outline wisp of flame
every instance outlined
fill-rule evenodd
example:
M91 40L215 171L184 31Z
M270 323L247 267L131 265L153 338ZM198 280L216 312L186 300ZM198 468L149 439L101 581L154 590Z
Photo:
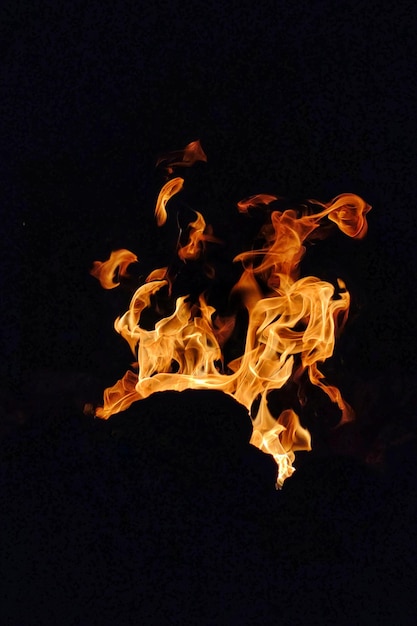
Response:
M294 208L281 211L270 208L278 197L261 194L241 201L237 208L242 213L263 211L267 219L258 237L262 242L259 248L241 252L233 261L241 264L242 272L230 294L248 313L243 353L226 364L224 347L235 330L236 314L221 316L202 293L193 301L186 293L173 301L173 312L160 318L150 330L141 324L143 311L154 308L161 290L171 295L173 278L166 267L155 269L134 292L128 310L114 322L115 330L128 342L136 362L114 386L105 390L103 406L96 408L97 417L105 419L128 408L132 403L154 393L168 390L215 389L231 395L248 409L253 425L251 443L272 456L276 460L278 488L291 475L296 451L311 449L310 432L301 425L298 415L290 407L277 416L271 415L267 396L290 381L298 382L305 373L340 409L342 422L352 419L353 412L338 388L328 384L318 366L333 355L336 339L346 323L350 302L350 296L343 281L339 278L337 287L314 276L300 277L300 264L305 252L304 243L310 238L320 238L331 220L348 237L362 239L367 231L366 214L372 207L355 194L342 194L327 203L312 201L320 210L312 215L301 215ZM156 200L155 216L159 227L167 221L167 205L171 197L183 190L184 179L180 177L169 178L178 167L190 167L197 160L208 160L198 140L183 149L161 157L156 165L163 165L169 177ZM188 225L188 241L177 245L176 254L183 264L204 257L207 243L220 243L200 213L196 212L196 219ZM94 263L91 272L107 290L116 287L130 264L137 261L136 255L125 249L112 252L109 261Z

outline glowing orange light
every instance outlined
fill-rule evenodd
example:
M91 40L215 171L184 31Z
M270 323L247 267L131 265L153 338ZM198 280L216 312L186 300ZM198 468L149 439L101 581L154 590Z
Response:
M179 192L183 188L184 179L177 177L170 180L164 185L159 194L155 210L155 214L158 226L162 226L166 222L167 218L166 203L170 200L172 196Z
M204 250L204 243L210 241L210 242L221 243L221 240L213 236L211 227L206 225L206 223L201 213L197 212L196 211L197 219L189 224L189 239L186 245L178 247L178 254L179 258L185 261L198 259Z
M206 162L207 158L203 150L199 141L197 140L188 144L184 149L168 153L159 157L156 163L156 166L163 164L167 170L170 175L176 167L191 167L195 162L200 161Z
M99 280L102 287L106 289L112 289L121 284L117 281L115 279L117 272L120 277L126 276L128 266L138 260L136 255L125 249L120 249L122 250L113 251L108 260L104 262L96 261L93 263L93 267L90 273Z
M176 298L171 313L158 320L150 330L141 324L142 312L155 306L160 291L167 289L170 297L172 284L166 267L154 270L138 288L132 297L128 311L115 321L115 328L129 344L137 364L136 372L130 370L112 388L105 390L103 406L96 410L97 417L106 418L129 407L135 401L159 391L194 389L217 389L235 397L251 414L253 425L251 443L273 456L278 466L277 485L281 486L294 470L292 466L296 450L311 450L311 435L300 423L298 415L290 407L277 416L272 415L268 406L268 394L283 387L289 381L298 382L303 374L307 374L311 383L321 388L340 409L342 422L351 419L354 414L338 388L328 383L320 370L320 364L333 355L336 337L343 328L349 311L350 297L342 280L336 286L313 276L300 277L300 265L308 238L319 238L331 220L347 236L361 239L367 231L366 213L372 208L355 194L343 194L326 204L310 200L320 211L307 215L293 209L283 211L271 210L269 206L278 197L261 194L237 203L241 214L264 205L266 216L264 225L258 236L260 247L237 254L233 262L242 264L242 273L230 293L247 313L244 350L238 357L225 364L225 347L236 329L236 313L221 316L203 294L193 301L187 293ZM176 254L184 263L204 257L206 242L219 243L201 214L196 211L196 219L188 225L188 242L177 246ZM123 276L129 263L137 260L135 255L125 250L120 250L104 263L95 262L92 272L106 289L116 286L114 279L116 269ZM189 166L197 160L207 160L198 141L182 150L160 158L158 163L164 163L169 173L173 173L175 167ZM184 179L175 177L167 181L158 196L155 213L158 226L162 226L167 219L166 204L172 196L183 188Z

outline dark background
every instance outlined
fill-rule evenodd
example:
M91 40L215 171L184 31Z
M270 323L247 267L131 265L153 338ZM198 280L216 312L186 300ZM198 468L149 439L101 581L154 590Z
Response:
M267 192L297 200L316 198L325 201L342 192L356 192L372 205L367 238L358 243L339 236L312 249L306 268L322 278L344 277L353 296L352 316L330 372L358 413L357 425L347 438L320 432L317 439L362 459L377 457L395 486L402 485L401 506L381 497L387 511L399 510L415 491L412 460L415 450L415 385L414 360L416 260L415 108L416 104L414 3L322 2L162 3L9 2L1 8L0 142L1 154L1 369L4 433L15 435L13 423L27 424L30 410L38 415L48 405L50 425L53 413L81 415L82 401L98 398L102 389L123 373L130 361L129 353L112 329L113 319L125 309L130 293L103 292L88 271L95 259L105 260L112 249L123 247L133 250L148 270L166 263L166 242L159 240L153 222L154 202L162 181L153 169L158 154L180 148L199 137L208 159L190 178L188 202L227 236L235 227L235 202L248 195ZM356 556L367 540L356 538ZM318 507L317 493L309 501L313 511ZM316 553L309 564L324 567ZM400 581L412 579L412 569ZM393 547L392 559L401 560Z

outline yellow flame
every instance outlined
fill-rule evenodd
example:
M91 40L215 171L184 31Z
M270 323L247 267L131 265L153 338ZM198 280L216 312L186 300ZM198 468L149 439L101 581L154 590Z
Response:
M104 419L127 408L135 401L159 391L194 389L216 389L232 396L252 412L253 430L251 443L273 456L278 466L277 485L281 486L294 470L292 465L296 450L311 450L311 435L300 423L298 415L289 407L277 417L271 414L268 407L268 393L283 387L290 380L297 382L303 373L307 373L311 383L320 387L341 410L343 422L352 418L353 411L343 398L338 388L328 384L318 365L333 355L336 338L346 322L351 297L340 279L337 287L314 276L300 277L300 262L305 252L304 242L330 219L349 237L362 238L367 230L366 213L372 208L355 194L342 194L326 204L313 201L322 210L315 214L299 216L296 210L270 211L260 235L262 243L258 249L241 252L233 261L242 263L242 273L231 292L247 312L246 342L242 354L226 364L223 349L236 329L236 314L220 316L202 293L195 302L187 295L177 297L171 314L163 316L150 330L141 325L141 314L152 306L160 290L166 287L171 295L171 286L167 268L155 269L133 295L128 311L115 321L115 329L128 343L137 362L137 372L130 371L104 394L104 406L97 409L96 415ZM218 241L198 211L196 220L190 223L188 241L177 249L178 257L184 261L197 259L203 254L205 241ZM96 262L92 272L106 288L114 287L115 267L121 274L136 257L127 251L119 251L105 263ZM166 202L183 187L183 178L173 178L164 185L159 195L155 213L159 226L166 221ZM196 155L201 157L199 145L161 159L172 165L188 165ZM275 200L276 196L258 195L238 203L239 212L246 213L249 208L268 205Z

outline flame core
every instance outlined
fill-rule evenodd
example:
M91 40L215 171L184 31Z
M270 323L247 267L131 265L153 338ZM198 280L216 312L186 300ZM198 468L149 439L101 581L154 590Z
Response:
M233 261L242 265L242 273L229 294L247 316L244 347L241 355L225 363L225 348L236 330L237 310L228 315L220 315L202 292L196 300L185 293L172 302L172 312L162 315L151 329L145 328L142 317L145 310L158 310L158 297L165 292L172 298L172 279L168 266L154 270L136 290L125 314L115 320L115 329L128 343L135 358L135 371L130 370L112 387L105 390L103 406L96 409L96 416L105 419L128 408L132 403L159 391L194 389L216 389L231 395L247 408L253 422L252 444L274 457L278 467L277 486L281 487L285 479L291 475L296 451L311 449L311 437L292 408L285 409L277 416L271 415L267 396L290 381L298 383L305 373L312 384L321 388L340 409L342 422L353 418L353 412L337 387L328 384L318 366L333 355L336 339L346 322L351 299L342 280L335 286L314 276L300 277L300 263L305 253L305 241L323 236L320 232L332 222L347 236L361 239L367 232L366 213L372 208L355 194L342 194L326 204L310 201L321 210L311 215L303 215L293 209L278 211L270 207L278 197L261 194L238 202L238 210L243 214L261 210L267 211L265 223L258 237L261 247L238 254ZM221 244L200 213L196 212L196 219L188 225L188 241L177 245L176 255L183 264L204 257L206 243ZM106 289L116 287L115 272L124 277L128 265L138 258L128 250L118 250L105 263L95 262L91 272ZM156 164L163 164L169 175L178 167L188 167L198 160L207 160L199 142L193 142L182 150L161 157ZM166 203L183 188L184 179L176 176L164 184L156 202L155 219L161 227L167 220Z

